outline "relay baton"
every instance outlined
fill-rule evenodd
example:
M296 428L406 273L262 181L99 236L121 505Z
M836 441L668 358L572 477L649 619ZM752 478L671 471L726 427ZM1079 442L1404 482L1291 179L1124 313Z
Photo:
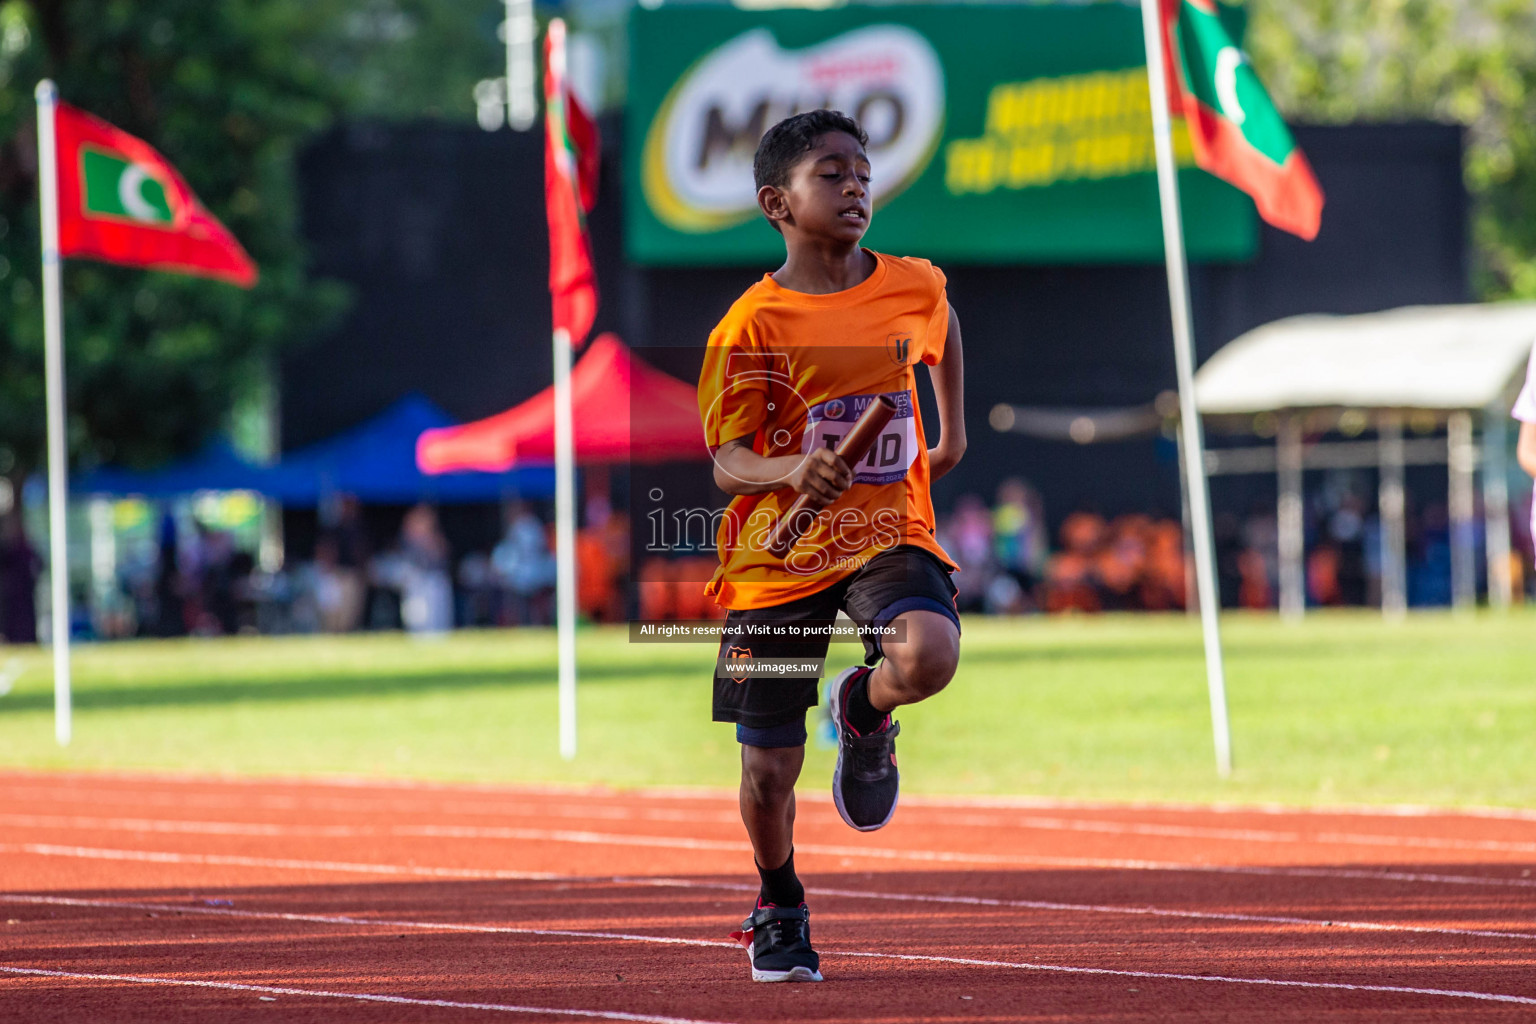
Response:
M848 465L855 466L867 455L897 410L896 402L889 395L881 394L868 406L834 450ZM801 493L777 522L769 538L768 550L774 557L782 559L788 556L798 540L809 530L824 506L815 504L811 495Z

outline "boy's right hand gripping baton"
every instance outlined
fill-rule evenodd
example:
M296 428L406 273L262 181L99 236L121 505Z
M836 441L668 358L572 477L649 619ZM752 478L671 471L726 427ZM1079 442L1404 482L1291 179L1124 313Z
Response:
M881 394L864 410L851 429L833 451L851 466L856 466L869 452L896 412L896 402L888 395ZM824 506L815 504L811 494L801 494L777 522L769 538L768 550L775 558L786 558L802 535L808 531Z

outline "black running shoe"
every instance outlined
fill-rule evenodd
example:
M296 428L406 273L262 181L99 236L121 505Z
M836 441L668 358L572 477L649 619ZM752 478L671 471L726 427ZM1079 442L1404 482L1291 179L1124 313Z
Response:
M867 735L862 735L846 721L845 697L848 687L862 674L873 670L859 666L844 671L835 677L830 687L830 710L838 738L838 755L833 777L833 794L836 807L845 822L859 831L874 831L886 825L894 814L899 791L899 776L893 742L901 727L887 715L879 728Z
M764 903L759 899L754 911L743 923L739 932L732 933L731 938L740 942L748 952L754 982L819 982L823 980L819 970L819 957L810 944L807 906L803 903L793 909Z

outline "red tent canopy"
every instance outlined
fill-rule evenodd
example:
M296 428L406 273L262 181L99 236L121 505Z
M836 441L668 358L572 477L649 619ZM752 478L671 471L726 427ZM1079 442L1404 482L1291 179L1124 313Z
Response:
M648 463L709 458L700 421L695 388L652 367L636 356L617 336L610 333L597 337L571 372L571 380L576 462L586 464L634 461ZM552 461L554 454L554 398L552 385L524 402L501 413L463 425L425 431L417 442L417 462L423 473L434 474L465 470L500 472L524 463Z

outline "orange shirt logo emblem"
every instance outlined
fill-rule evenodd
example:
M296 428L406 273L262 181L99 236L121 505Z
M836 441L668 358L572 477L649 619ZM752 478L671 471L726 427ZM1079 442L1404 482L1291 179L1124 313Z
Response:
M737 647L733 645L728 648L726 657L728 661L734 662L749 661L753 658L749 649ZM734 683L742 684L746 681L747 675L738 676L729 676Z

